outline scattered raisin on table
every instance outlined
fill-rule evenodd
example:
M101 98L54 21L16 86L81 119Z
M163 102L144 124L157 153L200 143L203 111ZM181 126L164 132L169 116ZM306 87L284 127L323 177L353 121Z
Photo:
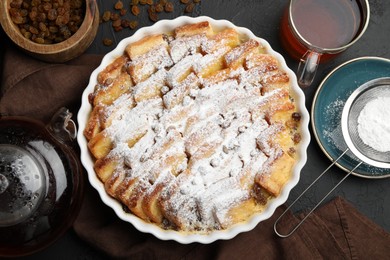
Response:
M108 38L104 38L103 40L103 44L106 46L111 46L113 43L112 39Z
M168 12L173 12L174 10L174 6L172 2L167 2L165 5L165 11Z
M185 10L186 13L192 13L195 5L192 3L190 3L186 5Z
M123 2L120 0L119 0L115 3L114 8L114 9L119 10L123 9Z
M138 21L136 20L128 19L127 13L127 9L124 8L125 4L129 5L130 9L130 16L139 17L142 8L146 9L149 20L153 22L158 22L158 14L162 12L170 13L174 11L174 6L173 1L165 0L116 0L113 10L108 10L104 11L100 21L105 22L110 22L115 32L121 31L122 29L127 28L134 30L138 27ZM202 1L200 0L178 0L178 2L185 5L184 9L184 13L192 13L196 5ZM68 0L12 0L15 1L70 1ZM112 40L105 38L103 41L104 45L108 46L112 44ZM26 33L26 37L33 37L27 33ZM49 9L49 6L45 7ZM15 16L19 16L18 14ZM33 35L35 34L29 33Z
M134 21L130 21L129 25L130 29L134 29L138 27L138 21L132 20Z
M140 10L138 6L137 5L133 5L131 9L131 11L133 15L138 16L140 14Z

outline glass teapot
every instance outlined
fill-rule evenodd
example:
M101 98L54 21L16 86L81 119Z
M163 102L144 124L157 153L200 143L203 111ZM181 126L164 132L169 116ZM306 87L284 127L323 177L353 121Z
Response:
M38 121L22 117L0 117L0 256L19 256L33 253L49 245L62 235L72 224L81 206L83 189L82 167L77 157L70 147L77 134L76 125L71 119L72 114L65 108L61 108L53 117L49 125L45 125Z

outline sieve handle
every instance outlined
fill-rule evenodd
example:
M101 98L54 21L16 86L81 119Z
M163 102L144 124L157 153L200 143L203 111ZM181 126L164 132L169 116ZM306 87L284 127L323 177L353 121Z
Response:
M282 238L286 238L293 234L301 225L314 210L333 192L351 173L363 163L361 162L360 162L351 170L323 197L297 225L287 234L281 234L277 229L277 224L278 224L280 220L295 203L317 182L337 161L343 157L343 156L349 149L347 148L337 159L332 162L332 164L327 167L309 186L295 199L291 205L287 207L287 208L278 218L275 222L274 225L274 231L278 236Z

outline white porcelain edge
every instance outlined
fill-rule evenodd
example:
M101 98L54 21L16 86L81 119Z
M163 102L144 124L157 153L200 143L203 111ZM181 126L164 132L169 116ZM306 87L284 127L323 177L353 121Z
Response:
M118 217L127 222L132 223L135 228L142 232L150 233L162 240L174 240L180 243L185 244L196 242L207 244L219 240L231 239L240 233L251 230L260 222L269 218L275 212L276 208L285 203L291 190L298 182L300 178L300 172L306 162L307 158L306 151L310 141L310 136L308 128L310 117L305 105L305 97L303 92L298 85L296 76L292 70L288 68L284 58L278 53L273 50L267 41L256 36L249 30L242 27L238 27L226 20L215 20L209 17L203 16L195 18L182 16L173 20L162 20L149 27L145 27L141 28L130 37L123 39L114 50L105 55L99 67L92 72L89 83L82 95L82 104L77 116L79 127L77 138L81 153L81 161L88 173L88 179L91 184L98 192L103 202L114 210ZM152 224L143 221L137 217L124 211L121 204L106 193L103 184L97 177L93 168L93 160L87 148L87 142L83 134L84 127L91 111L91 106L88 100L88 96L93 90L97 82L96 80L98 72L110 63L115 58L122 54L125 47L130 43L136 41L149 34L169 31L178 26L188 23L195 23L208 20L213 27L221 28L228 27L235 28L240 34L244 34L261 42L267 49L271 53L277 57L281 64L283 69L290 77L302 117L301 125L302 127L302 138L300 148L298 152L300 157L299 162L295 165L292 179L287 183L279 197L274 199L262 213L254 215L247 223L235 225L228 230L219 231L215 231L207 235L203 235L193 234L185 235L175 231L166 231Z

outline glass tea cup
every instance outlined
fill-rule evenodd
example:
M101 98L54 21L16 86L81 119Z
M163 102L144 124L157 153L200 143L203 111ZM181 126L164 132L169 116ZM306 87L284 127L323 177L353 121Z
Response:
M281 28L281 39L283 47L289 54L293 58L300 61L297 72L298 82L301 87L305 87L310 86L315 76L319 63L330 59L348 48L361 38L367 28L369 22L370 12L368 0L290 0L289 5L282 19Z

